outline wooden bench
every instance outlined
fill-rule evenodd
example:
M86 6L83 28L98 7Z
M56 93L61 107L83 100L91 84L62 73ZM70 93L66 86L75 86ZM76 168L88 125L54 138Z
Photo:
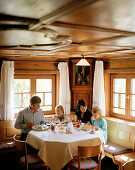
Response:
M119 170L122 170L122 165L129 161L133 160L134 158L135 160L135 152L131 152L129 153L128 153L120 155L114 156L114 160L113 158L114 163L118 165L119 166Z
M16 150L15 144L13 140L8 140L6 141L0 141L0 154L5 154L11 152L15 152Z
M123 163L120 162L122 162L120 158L124 155L127 154L128 157L133 158L134 158L135 144L135 123L122 120L114 118L108 117L104 118L106 119L108 128L107 127L108 133L108 140L104 148L105 155L113 159L114 163L119 165L119 169L120 169Z
M14 124L16 119L11 119L13 120L0 121L0 154L7 154L13 152L17 151L16 150L15 145L13 139L14 134L20 135L20 130L18 130L14 128Z

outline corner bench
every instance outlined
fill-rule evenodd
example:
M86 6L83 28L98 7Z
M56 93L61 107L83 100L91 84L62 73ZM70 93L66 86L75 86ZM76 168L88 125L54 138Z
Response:
M0 154L6 153L9 152L7 153L12 152L16 151L16 149L14 141L10 140L5 140L7 141L0 141Z
M130 156L131 158L133 157L134 159L135 147L135 123L122 120L110 117L106 117L107 125L108 140L104 148L105 155L113 159L113 160L115 164L119 164L121 167L122 163L121 165L118 161L115 161L119 158L119 154L121 156L126 154ZM119 160L120 162L120 159Z
M123 163L124 165L125 163L134 159L135 159L135 152L131 152L131 153L122 154L120 155L114 156L114 160L113 158L114 163L118 165L119 166L119 170L122 170Z

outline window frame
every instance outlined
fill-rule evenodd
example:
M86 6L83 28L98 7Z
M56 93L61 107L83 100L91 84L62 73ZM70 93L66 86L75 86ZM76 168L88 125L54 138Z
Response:
M135 78L135 74L111 74L111 114L109 114L113 117L119 118L122 119L131 121L135 121L135 117L131 115L130 116L131 104L130 106L131 102L131 79L134 78ZM114 113L113 110L113 80L116 78L125 78L126 80L126 92L125 107L125 115L123 114Z
M51 78L52 80L52 110L50 111L43 111L44 115L48 115L53 114L55 113L56 97L56 91L55 93L56 85L56 75L54 74L33 74L29 75L25 74L15 74L14 77L14 79L31 79L31 82L30 87L31 85L30 99L34 94L35 96L36 90L36 79L42 79ZM28 105L29 107L29 102ZM16 114L15 112L14 114ZM15 92L14 93L15 95Z

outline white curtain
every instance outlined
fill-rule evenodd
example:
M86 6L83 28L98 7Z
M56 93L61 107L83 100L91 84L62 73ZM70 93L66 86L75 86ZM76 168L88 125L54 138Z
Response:
M103 61L96 61L95 66L94 78L93 89L93 107L95 106L99 106L102 112L103 116L105 116L105 99L104 84L104 72Z
M60 90L59 99L59 104L61 104L64 108L65 114L70 114L70 91L69 78L69 74L68 63L66 62L61 62L58 64L58 68L60 72L60 88L59 92Z
M14 106L14 102L13 104L14 98L14 61L3 61L1 71L1 75L0 92L0 119L3 120L8 120L13 118L14 116L13 110Z

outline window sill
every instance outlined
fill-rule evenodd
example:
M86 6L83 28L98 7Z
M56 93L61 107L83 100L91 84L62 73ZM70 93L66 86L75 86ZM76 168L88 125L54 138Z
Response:
M112 121L121 123L121 124L133 126L135 127L135 122L134 122L127 120L120 119L112 117L106 117L104 118Z

